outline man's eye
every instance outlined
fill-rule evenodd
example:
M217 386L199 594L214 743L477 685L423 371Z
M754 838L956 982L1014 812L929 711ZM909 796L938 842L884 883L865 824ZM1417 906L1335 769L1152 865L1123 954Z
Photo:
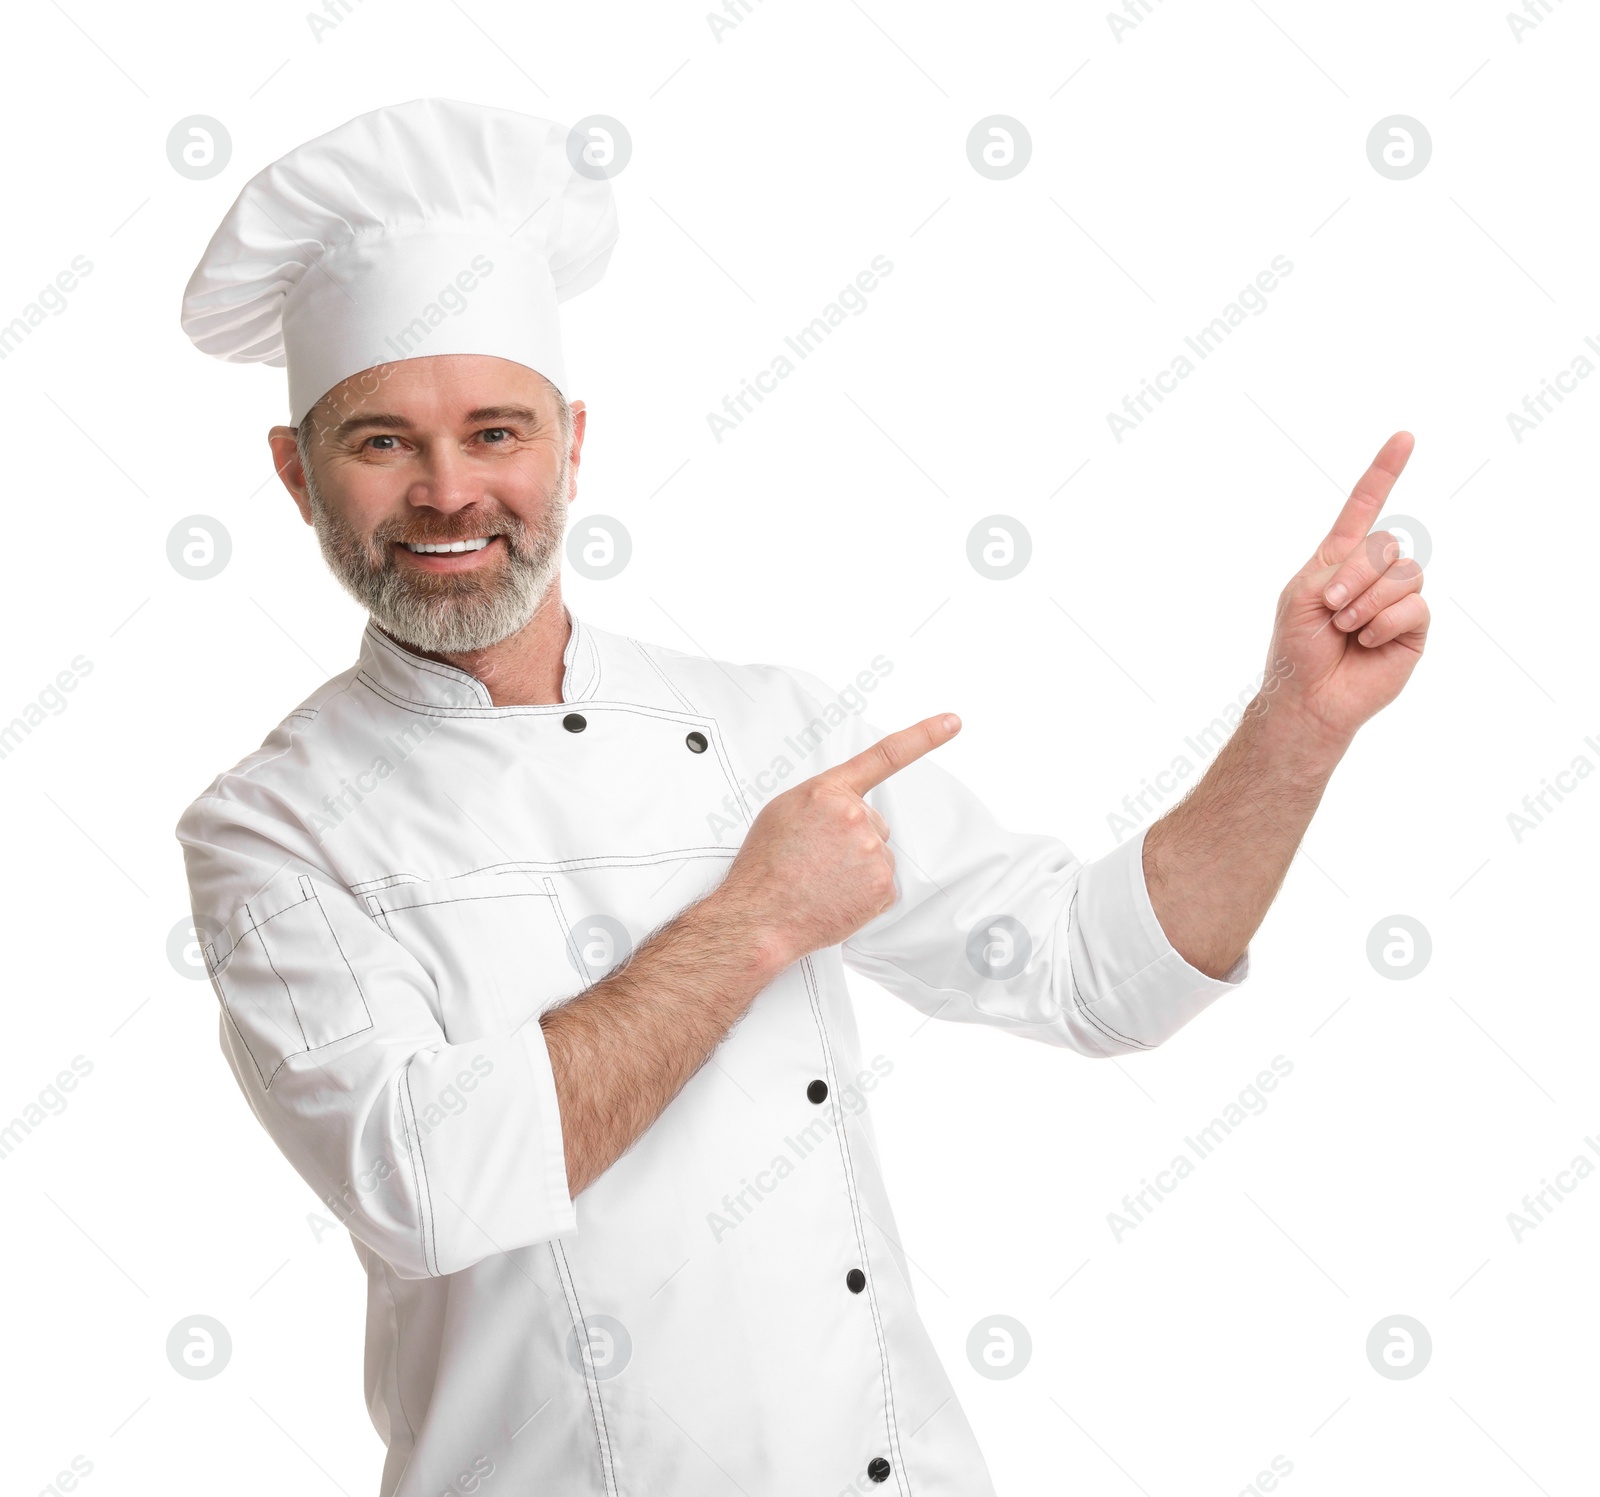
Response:
M506 428L489 428L480 433L487 439L491 440L493 444L499 444L500 439L509 438L511 434Z
M369 442L382 443L391 443L398 440L392 435L377 435L368 439ZM393 450L392 448L377 448L376 450L380 450L384 451Z

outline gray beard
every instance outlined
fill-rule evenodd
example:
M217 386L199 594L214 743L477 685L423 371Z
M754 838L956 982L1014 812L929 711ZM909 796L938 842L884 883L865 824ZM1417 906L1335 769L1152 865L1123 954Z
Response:
M571 489L571 462L564 456L557 486L540 524L531 528L506 510L485 515L479 509L430 528L428 540L464 539L489 533L505 537L505 562L492 568L492 575L427 573L403 569L396 561L392 546L418 523L386 520L368 537L361 536L327 506L308 467L305 474L314 527L325 561L339 582L387 634L412 648L438 655L485 650L523 629L532 620L559 574Z

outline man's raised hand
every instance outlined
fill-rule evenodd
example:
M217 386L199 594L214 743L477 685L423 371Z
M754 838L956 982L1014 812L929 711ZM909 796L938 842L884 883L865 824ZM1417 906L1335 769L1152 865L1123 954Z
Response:
M1423 653L1430 616L1421 594L1423 570L1414 560L1401 557L1399 540L1389 531L1369 532L1413 450L1412 434L1403 431L1391 436L1362 476L1312 556L1281 593L1264 694L1272 707L1297 709L1318 733L1334 743L1346 743L1362 724L1397 696Z

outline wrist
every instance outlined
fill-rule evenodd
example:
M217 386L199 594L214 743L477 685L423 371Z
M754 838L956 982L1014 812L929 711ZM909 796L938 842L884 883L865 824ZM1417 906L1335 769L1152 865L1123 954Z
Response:
M764 988L804 954L793 950L779 922L768 913L753 907L725 884L706 896L697 908L698 917L709 925L708 934L723 941L735 943L748 957L748 969Z
M1301 770L1309 777L1327 778L1350 747L1354 734L1331 726L1287 695L1259 693L1246 709L1245 722L1261 751L1275 762Z

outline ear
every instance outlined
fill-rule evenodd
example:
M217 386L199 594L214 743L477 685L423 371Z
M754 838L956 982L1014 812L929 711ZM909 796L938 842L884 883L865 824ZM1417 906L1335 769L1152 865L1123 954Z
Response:
M280 425L269 430L268 439L276 472L294 500L305 523L311 526L313 519L306 479L296 439L296 428Z
M575 400L569 403L573 418L573 438L569 455L574 472L581 462L581 453L586 427L586 408L583 400Z

